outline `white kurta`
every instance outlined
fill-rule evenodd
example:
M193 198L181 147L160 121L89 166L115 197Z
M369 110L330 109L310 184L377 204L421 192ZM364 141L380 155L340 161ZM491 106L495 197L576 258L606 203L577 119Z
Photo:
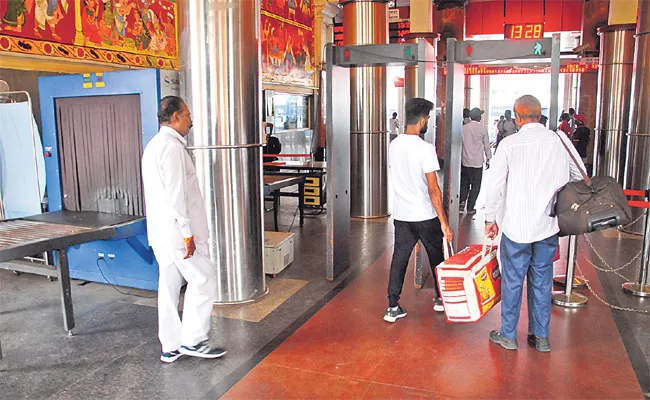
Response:
M208 338L212 308L216 287L216 270L209 257L207 242L209 238L206 210L193 163L185 148L186 141L179 133L168 127L162 126L160 131L148 144L143 154L142 172L147 218L148 241L153 248L159 267L159 291L158 295L159 337L164 352L176 350L182 345L193 346ZM193 257L183 261L185 245L183 238L194 236L197 249ZM179 318L178 309L180 290L184 280L188 282L184 303L183 320Z

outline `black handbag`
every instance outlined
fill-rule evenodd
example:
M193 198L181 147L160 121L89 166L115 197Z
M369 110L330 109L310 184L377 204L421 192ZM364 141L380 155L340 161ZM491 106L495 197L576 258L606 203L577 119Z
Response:
M583 177L583 180L566 184L557 194L554 213L557 217L560 230L560 236L576 235L595 231L626 224L630 222L632 214L622 187L616 180L608 176L597 176L589 178L565 143L559 136L558 132L555 132Z

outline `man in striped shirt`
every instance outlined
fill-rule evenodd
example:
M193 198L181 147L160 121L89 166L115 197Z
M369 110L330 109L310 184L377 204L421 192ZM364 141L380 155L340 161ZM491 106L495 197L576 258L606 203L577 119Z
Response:
M516 135L509 136L501 141L499 149L492 161L491 181L488 186L486 210L486 237L495 238L501 229L500 256L502 279L502 296L501 329L492 331L489 336L490 340L509 350L517 350L517 328L521 306L524 278L528 278L527 298L528 302L528 343L539 351L550 352L549 335L553 265L553 260L558 244L558 219L551 214L556 194L567 182L581 180L582 176L561 142L570 143L564 134L559 135L540 124L541 104L535 97L526 94L515 101L516 124L521 128ZM581 159L572 146L568 146L577 160Z

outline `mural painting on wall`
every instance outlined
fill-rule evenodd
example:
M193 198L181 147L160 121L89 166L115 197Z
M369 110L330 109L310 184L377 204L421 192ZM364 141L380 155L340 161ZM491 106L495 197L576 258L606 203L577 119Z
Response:
M98 61L161 68L177 68L177 46L176 5L174 1L166 0L8 0L0 2L0 50Z
M2 16L2 22L0 29L4 34L34 39L44 39L64 43L72 44L75 36L75 5L74 0L9 0L0 3L0 16Z
M313 4L311 0L263 0L262 4L261 19L262 45L262 80L266 82L307 86L313 86L314 75L313 42Z

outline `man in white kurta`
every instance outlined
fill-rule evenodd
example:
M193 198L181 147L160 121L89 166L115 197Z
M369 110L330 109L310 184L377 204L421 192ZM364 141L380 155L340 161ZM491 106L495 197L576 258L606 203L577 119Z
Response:
M216 268L210 260L207 242L209 238L206 210L193 162L186 150L186 137L193 123L190 112L183 100L175 96L169 96L162 99L158 116L161 126L160 130L148 144L143 154L142 169L147 219L148 240L154 251L159 267L158 313L159 317L159 337L162 347L161 362L173 362L184 354L204 358L215 358L223 356L226 352L223 348L214 348L208 345L208 338L211 325L211 316L216 287ZM183 282L187 282L182 321L178 312L180 292Z

